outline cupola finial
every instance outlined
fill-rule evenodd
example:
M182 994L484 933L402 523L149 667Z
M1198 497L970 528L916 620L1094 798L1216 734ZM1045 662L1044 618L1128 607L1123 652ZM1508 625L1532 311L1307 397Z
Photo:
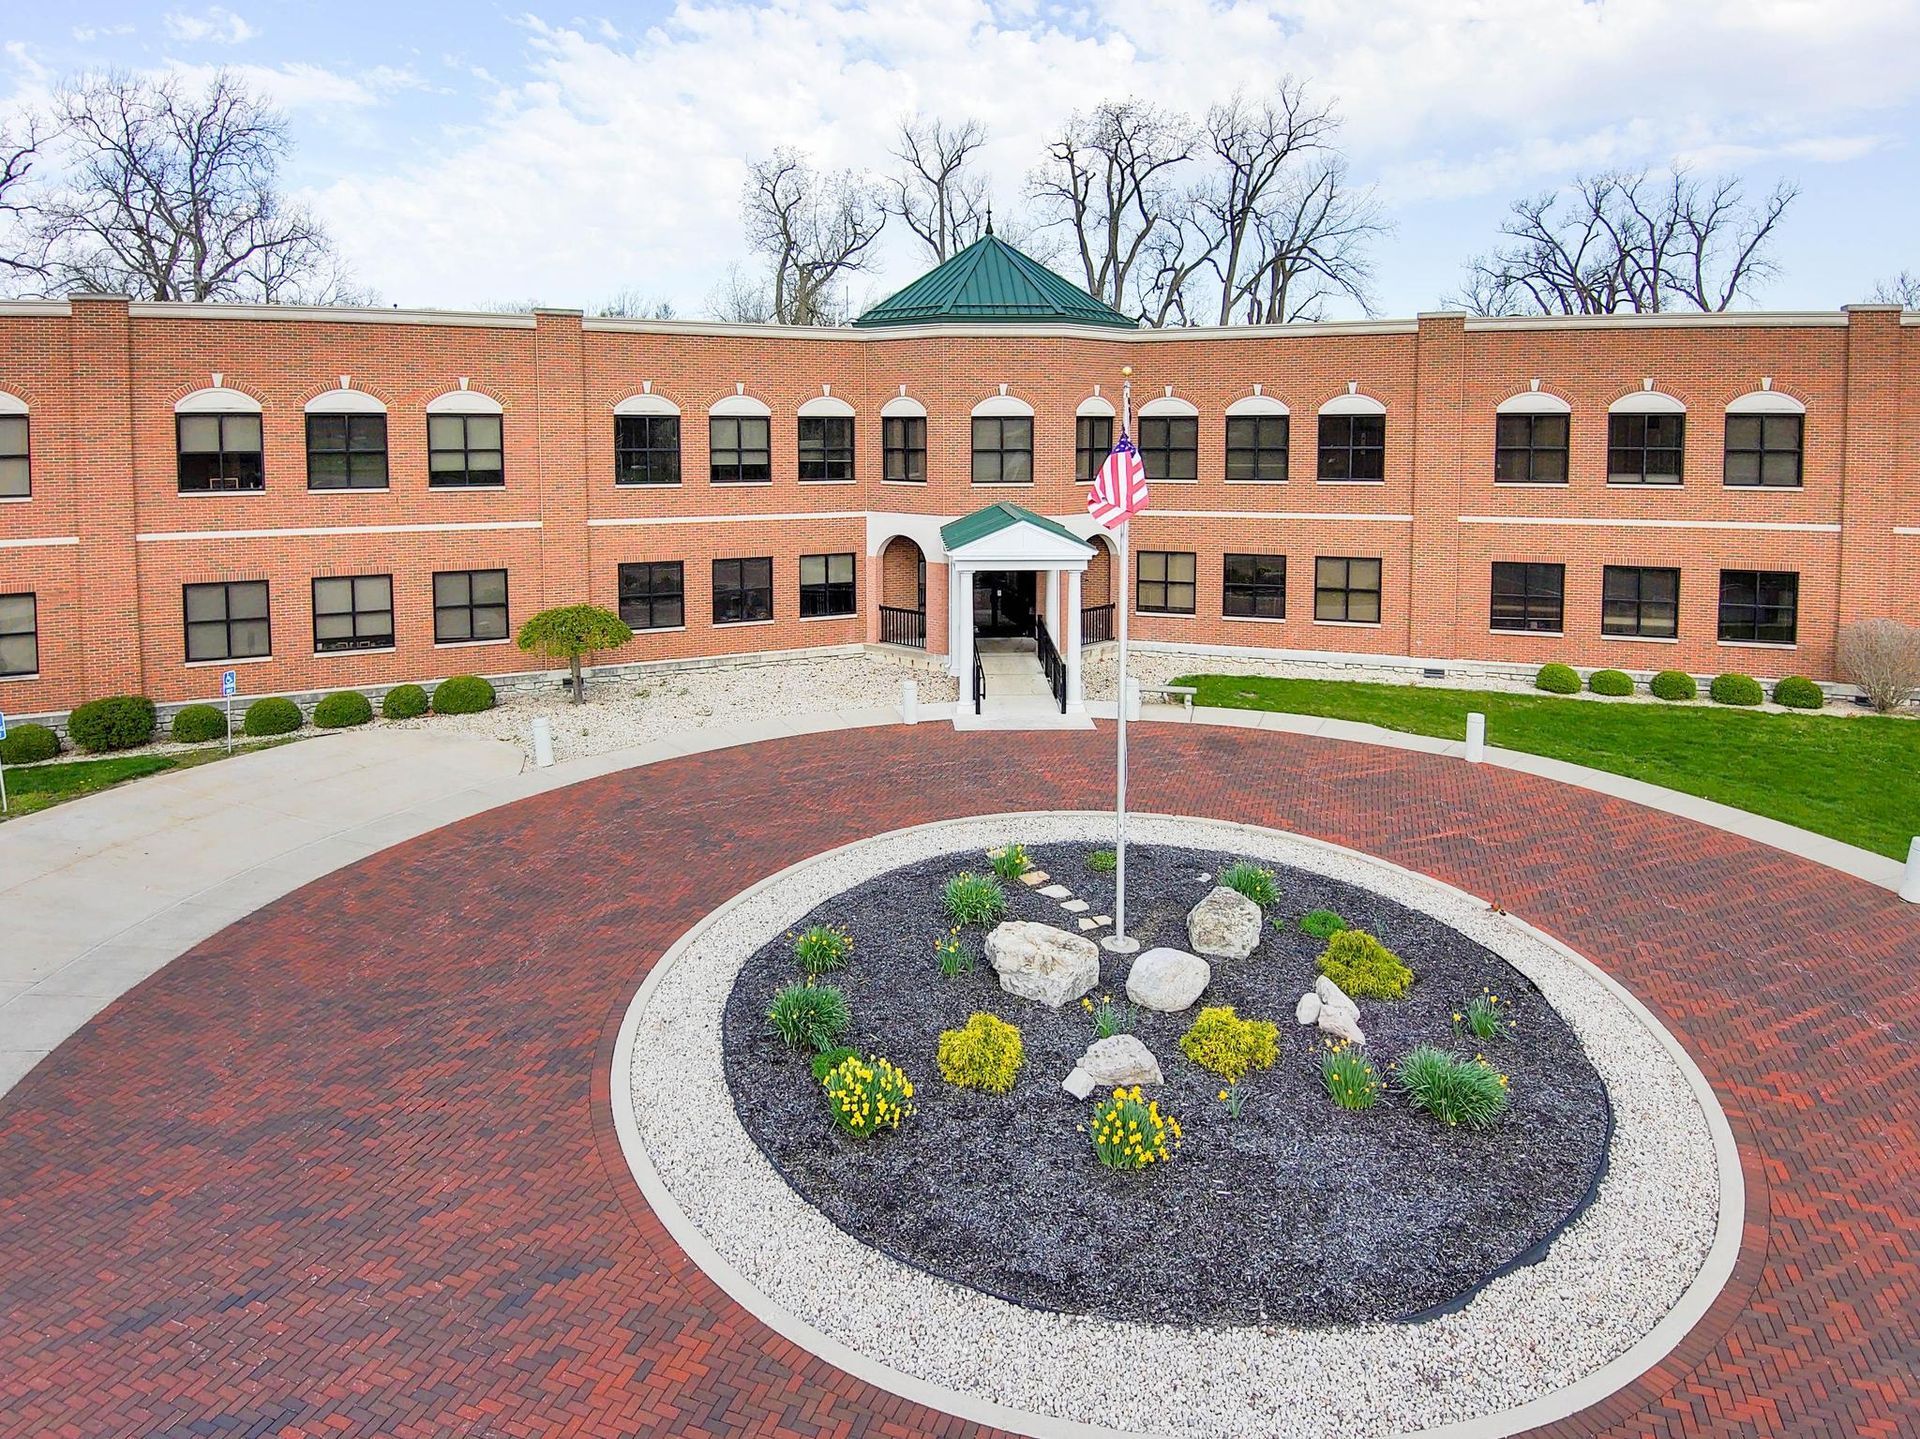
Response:
M991 203L989 202L986 207L985 228L985 232L986 236L991 237L994 233L993 228Z

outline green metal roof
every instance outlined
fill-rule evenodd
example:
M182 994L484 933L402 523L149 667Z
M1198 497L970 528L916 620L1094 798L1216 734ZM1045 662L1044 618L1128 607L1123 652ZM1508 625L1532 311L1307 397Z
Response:
M941 535L944 546L949 552L1016 524L1030 524L1091 550L1092 546L1055 521L1024 508L1007 502L997 502L942 526Z
M1136 323L990 233L859 316L854 325L870 327L957 322L1051 322L1134 329Z

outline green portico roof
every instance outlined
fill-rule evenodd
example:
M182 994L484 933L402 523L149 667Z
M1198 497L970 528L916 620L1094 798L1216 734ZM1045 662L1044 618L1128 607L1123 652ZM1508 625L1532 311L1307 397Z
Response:
M1025 508L1006 502L998 502L950 522L941 528L942 543L949 552L1016 524L1029 524L1090 550L1092 546L1059 523Z
M859 316L854 325L868 327L961 322L1049 322L1135 329L1135 322L990 233Z

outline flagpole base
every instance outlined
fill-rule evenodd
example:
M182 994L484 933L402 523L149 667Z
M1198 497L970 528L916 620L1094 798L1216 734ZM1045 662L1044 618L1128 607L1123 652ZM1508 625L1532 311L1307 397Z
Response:
M1129 936L1116 934L1102 938L1100 944L1103 949L1111 953L1122 954L1136 953L1141 947L1138 939Z

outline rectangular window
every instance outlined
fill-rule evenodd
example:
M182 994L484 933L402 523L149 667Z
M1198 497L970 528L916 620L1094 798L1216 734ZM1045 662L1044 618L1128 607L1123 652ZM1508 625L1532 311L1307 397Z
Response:
M386 489L389 483L386 414L337 414L309 413L306 420L309 490Z
M1495 482L1513 484L1566 484L1568 480L1569 418L1566 414L1542 413L1538 414L1503 414L1496 417Z
M1148 481L1189 481L1197 478L1197 417L1143 417L1139 422L1138 448Z
M190 663L261 657L271 655L269 588L267 581L190 584L183 586L185 657Z
M0 415L0 498L23 498L31 495L29 443L29 421L26 415Z
M714 560L713 565L713 590L712 603L713 623L719 625L771 620L773 612L772 559L764 558Z
M37 642L37 596L32 593L0 594L0 676L12 677L35 675L39 669Z
M1685 415L1666 413L1616 413L1609 416L1609 484L1681 485Z
M1495 630L1547 633L1561 633L1563 627L1564 565L1544 563L1494 562L1492 566L1490 627Z
M1226 479L1231 482L1274 482L1287 480L1289 430L1290 420L1286 415L1228 417L1226 421Z
M433 577L435 643L459 643L508 639L508 575L505 568L436 572Z
M1319 479L1324 480L1382 481L1384 477L1384 449L1385 415L1336 414L1319 416Z
M312 584L315 653L325 653L392 648L394 641L392 582L390 573L342 577L316 577Z
M1196 611L1197 556L1191 552L1169 552L1144 550L1139 553L1136 611L1146 613L1191 615Z
M259 414L183 414L177 416L178 459L178 488L181 493L198 493L264 490L262 423Z
M636 631L647 630L677 629L684 626L684 569L681 561L620 564L618 568L618 611L621 619Z
M799 612L802 617L817 616L852 615L856 612L855 556L852 552L821 555L801 555L799 562L800 589L799 596Z
M1095 416L1076 417L1076 480L1080 483L1091 483L1112 450L1114 441L1114 420L1111 416Z
M1676 638L1680 572L1678 568L1605 566L1603 577L1602 633L1607 635L1667 639Z
M1796 643L1798 573L1723 569L1720 579L1719 638L1724 641L1779 644Z
M1277 620L1285 617L1286 585L1286 561L1284 555L1228 553L1224 562L1223 615Z
M926 479L927 459L926 418L917 416L883 418L883 478L889 481L923 483Z
M1381 616L1381 561L1376 558L1317 557L1315 574L1315 619L1365 624L1379 624Z
M972 482L978 484L1026 484L1032 482L1032 419L1028 417L975 416L972 421Z
M710 416L710 481L716 484L771 483L770 421L767 417Z
M672 485L680 483L680 421L678 416L664 415L616 416L616 485Z
M428 416L429 486L439 488L503 487L502 416L487 414L437 414Z
M798 477L801 481L828 482L851 481L855 476L854 455L855 435L853 418L845 416L799 417L798 424Z
M1724 482L1727 486L1796 488L1802 485L1803 416L1795 414L1733 414L1726 416Z

